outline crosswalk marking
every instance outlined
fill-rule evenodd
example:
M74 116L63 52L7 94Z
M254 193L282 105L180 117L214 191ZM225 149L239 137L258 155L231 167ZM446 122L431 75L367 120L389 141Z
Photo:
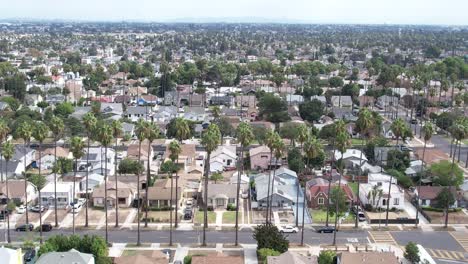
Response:
M458 260L466 261L466 259L463 252L451 251L446 250L432 249L426 248L430 256L439 259Z
M468 252L468 233L466 232L449 232L452 237Z
M396 241L394 239L390 233L391 232L385 231L369 231L369 233L371 237L374 241L376 243L383 243L397 245Z

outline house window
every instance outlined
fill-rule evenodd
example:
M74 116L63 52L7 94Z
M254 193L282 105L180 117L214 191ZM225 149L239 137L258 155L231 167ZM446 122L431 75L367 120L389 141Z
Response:
M318 198L318 202L316 202L320 205L323 205L324 203L324 198Z
M386 206L386 204L387 200L385 199L382 200L382 205L385 206Z
M228 203L233 204L235 203L235 198L229 198Z
M394 203L393 201L394 205L399 205L399 198L394 198Z
M217 201L217 206L224 206L224 199L217 199L217 200L216 203Z
M262 160L263 159L267 159L269 157L265 155L261 155Z

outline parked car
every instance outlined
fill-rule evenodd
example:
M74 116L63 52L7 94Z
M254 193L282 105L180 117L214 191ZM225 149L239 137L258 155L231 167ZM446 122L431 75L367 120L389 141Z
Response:
M16 212L19 214L22 214L26 212L26 207L24 205L20 205L20 206L16 208Z
M413 118L413 120L412 118L410 122L412 123L410 124L417 124L418 123L417 119Z
M281 233L297 233L299 231L297 227L294 227L290 225L285 225L287 226L280 227L279 229Z
M35 249L27 249L24 254L23 259L25 262L29 262L33 260L36 254L36 253Z
M190 212L185 212L184 215L184 220L191 220L193 215L192 211L188 211Z
M35 227L31 224L25 224L21 225L15 228L17 229L14 230L19 231L32 231L34 228Z
M351 210L355 215L360 212L363 212L362 208L358 205L356 205L352 207Z
M39 205L32 207L31 210L33 212L44 212L46 210L45 206L37 206Z
M187 199L186 204L188 206L193 206L193 199Z
M366 221L366 217L364 213L365 212L358 212L357 217L360 222Z
M331 233L335 232L335 228L330 226L326 227L327 226L316 229L317 233Z
M42 228L41 228L43 232L48 232L52 230L53 228L51 224L47 223L43 224L42 223Z

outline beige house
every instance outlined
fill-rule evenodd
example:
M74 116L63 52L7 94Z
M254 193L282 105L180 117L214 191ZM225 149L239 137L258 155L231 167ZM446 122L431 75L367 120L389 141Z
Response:
M170 206L171 196L171 189L170 185L171 179L165 179L163 180L156 180L153 186L148 188L148 202L150 207L155 208L164 208ZM179 181L179 186L177 189L177 198L176 195L175 180L173 180L172 194L173 206L175 206L175 202L181 203L182 193L183 191L180 184L183 182Z
M237 190L237 186L233 184L208 184L208 197L207 206L214 209L226 209L228 204L232 204L235 205L237 196L236 195ZM203 196L204 198L204 193Z
M107 203L109 207L115 207L116 201L120 207L131 207L132 203L136 197L136 187L129 184L117 181L118 192L117 190L117 198L116 195L116 182L111 182L107 181ZM105 188L103 183L100 186L95 188L92 194L93 205L97 207L104 207Z

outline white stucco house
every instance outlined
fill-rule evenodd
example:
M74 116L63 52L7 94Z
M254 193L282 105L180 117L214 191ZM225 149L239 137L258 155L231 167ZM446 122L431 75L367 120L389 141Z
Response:
M55 198L57 199L57 208L66 208L73 200L73 182L57 182L57 197L55 197L54 191L54 182L49 182L41 189L41 193L42 205L51 207L55 207Z
M397 181L389 175L382 173L370 173L368 176L368 183L360 184L359 199L363 205L369 204L373 206L371 207L386 209L388 203L390 203L390 208L395 208L399 210L404 210L405 207L404 202L404 191L401 187L397 185ZM372 190L382 190L382 195L381 197L370 195L368 195L374 191ZM389 192L389 187L390 189L390 195Z
M210 161L210 171L213 172L219 172L223 171L227 167L235 167L236 165L237 158L236 151L236 146L220 146L211 154Z

